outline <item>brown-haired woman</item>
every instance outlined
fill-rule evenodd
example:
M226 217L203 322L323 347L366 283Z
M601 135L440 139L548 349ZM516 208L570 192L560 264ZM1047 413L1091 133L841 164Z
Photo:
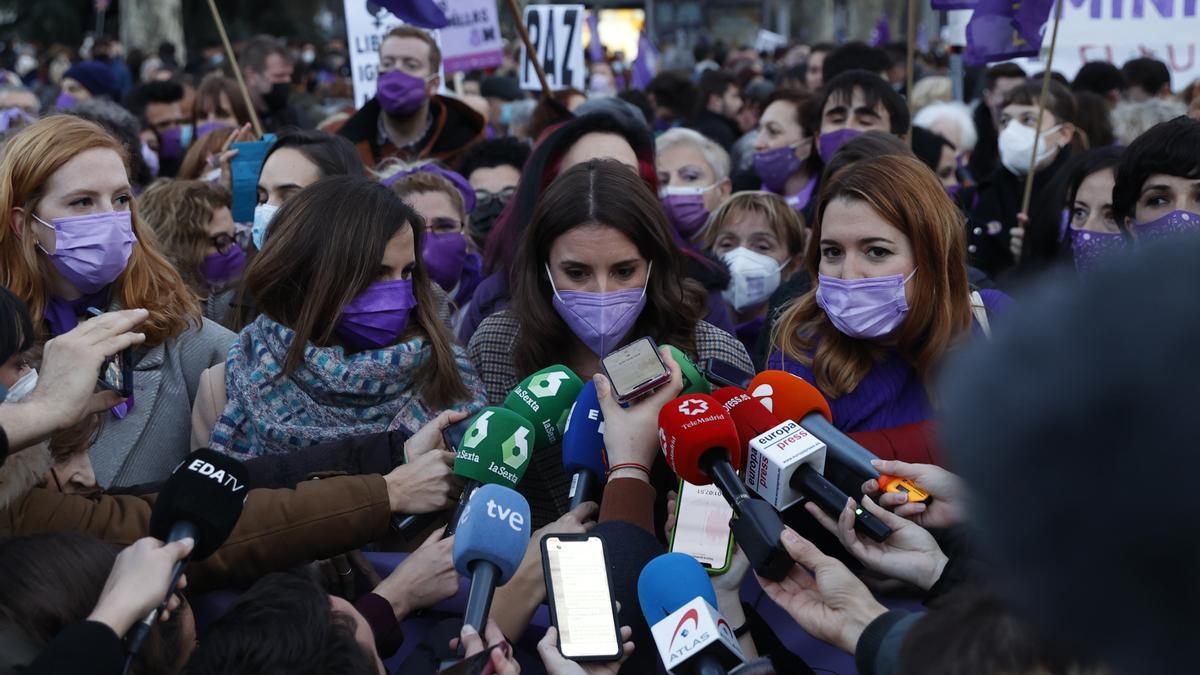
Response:
M245 273L245 284L262 313L242 331L225 364L223 378L205 378L204 387L224 388L227 398L209 441L212 448L242 458L289 452L313 444L399 428L412 434L447 407L472 413L485 405L483 386L462 349L453 345L445 325L439 320L428 270L417 254L424 231L420 217L385 186L361 177L333 176L319 180L289 199L272 219L271 234ZM197 400L208 405L210 392L202 391Z
M223 360L234 335L203 317L196 299L177 272L159 250L153 231L142 223L133 202L125 150L119 142L95 124L70 116L51 116L26 127L8 139L0 166L0 281L29 306L38 343L71 330L88 314L88 308L146 308L150 316L141 328L147 339L133 354L133 397L113 410L91 451L97 479L103 487L132 485L163 480L189 451L189 416L202 371Z
M204 304L206 318L221 323L227 314L245 265L245 255L235 240L235 227L231 213L231 195L224 187L202 181L175 180L157 182L138 198L141 216L156 232L167 257L181 274L191 289Z
M484 381L489 401L498 405L521 378L550 365L561 362L585 380L600 371L600 358L637 338L649 336L661 345L672 344L692 359L719 358L752 372L753 368L745 348L731 335L701 320L707 310L707 295L699 285L684 278L683 260L656 195L631 167L612 160L590 160L571 168L556 179L540 198L522 238L513 269L514 281L512 307L486 318L472 338L468 350ZM530 500L536 524L552 521L566 510L568 482L557 453L538 453L520 488Z
M814 384L829 401L835 426L847 432L887 429L932 418L934 409L927 392L931 377L949 350L971 333L973 316L985 331L987 310L1000 309L1008 300L1001 292L986 290L974 294L968 284L961 214L945 192L934 172L913 156L884 156L868 162L859 162L835 174L822 191L805 261L809 274L818 281L817 287L794 302L777 321L767 367L791 372Z

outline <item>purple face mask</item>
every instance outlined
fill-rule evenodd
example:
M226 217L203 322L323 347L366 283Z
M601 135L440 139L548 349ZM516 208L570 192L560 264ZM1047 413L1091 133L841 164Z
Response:
M819 153L824 162L828 163L840 148L849 141L861 135L863 132L856 129L844 128L829 133L820 135L819 144Z
M675 187L667 187L662 190L662 202L670 223L684 240L689 240L696 236L703 228L707 222L710 213L704 204L704 193L715 185L707 188Z
M229 128L230 125L220 122L208 122L201 124L196 128L195 139L198 140L212 131L224 128Z
M1127 248L1130 242L1127 236L1120 232L1097 232L1075 229L1071 229L1072 255L1077 270L1081 273L1087 273L1097 268L1113 253Z
M240 247L235 244L230 246L227 252L210 254L205 257L202 264L202 272L205 278L211 285L216 286L237 278L241 273L245 265L245 255Z
M839 331L851 338L874 339L889 335L900 325L908 309L905 293L905 285L916 273L916 269L906 278L900 275L849 280L820 275L816 301Z
M804 161L795 155L795 146L786 146L754 153L753 164L756 173L762 181L767 190L779 194L785 187L787 180L801 169Z
M393 344L407 327L411 311L417 304L410 279L373 283L343 308L335 330L349 347L360 350L381 348Z
M379 77L377 85L377 98L381 106L386 113L393 116L406 116L415 113L426 99L426 79L409 75L399 70L392 70Z
M75 97L65 92L61 92L55 100L55 107L59 110L67 110L77 106L78 101Z
M947 194L951 199L953 201L957 202L957 198L962 186L958 184L944 187Z
M554 287L552 275L547 264L546 269L554 294L552 304L560 316L576 336L595 353L602 358L629 333L646 304L645 287L604 293L576 291L559 291Z
M447 292L452 290L460 283L467 253L467 242L463 233L459 232L438 233L428 232L423 236L422 249L422 258L432 279Z
M1152 221L1134 226L1135 232L1140 241L1149 242L1200 229L1200 215L1180 210L1176 210Z
M175 126L159 133L159 154L161 158L169 161L181 158L183 154L182 131L181 127Z
M53 253L38 245L59 271L76 289L85 294L95 293L114 281L124 270L137 240L132 230L130 211L114 211L74 217L57 218L48 223L35 215L34 219L55 231L55 244Z

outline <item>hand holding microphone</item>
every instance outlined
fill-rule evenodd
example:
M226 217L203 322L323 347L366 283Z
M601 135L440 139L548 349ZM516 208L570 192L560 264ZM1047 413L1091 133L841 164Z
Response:
M193 539L186 538L167 544L151 537L145 537L133 543L119 553L94 609L87 619L108 625L118 637L128 632L133 625L158 605L171 590L183 590L186 586L186 577L180 576L174 587L169 587L173 567L191 553L195 543ZM178 606L179 600L172 594L165 610L158 619L165 621Z
M423 514L444 510L455 504L464 482L454 474L455 453L442 450L432 450L413 458L409 462L397 467L385 476L391 513Z

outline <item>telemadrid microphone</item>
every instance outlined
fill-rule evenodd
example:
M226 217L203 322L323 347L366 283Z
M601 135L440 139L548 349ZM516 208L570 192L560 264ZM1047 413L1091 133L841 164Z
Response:
M453 536L472 495L483 485L494 484L514 490L527 469L532 452L534 427L528 420L507 408L489 407L481 411L466 432L456 451L454 473L465 480L463 492L458 505L444 532L443 537Z
M777 511L783 511L805 498L810 499L835 520L845 508L849 496L824 477L826 445L793 420L780 421L761 402L736 387L725 387L714 392L714 398L721 401L734 420L743 439L747 439L748 451L746 482L750 489L771 503ZM876 541L884 541L893 531L875 516L858 504L855 508L855 528Z
M700 564L691 556L677 552L662 555L650 561L643 569L638 579L638 600L663 662L668 672L681 675L710 675L723 674L745 662L745 658L732 629L716 608L716 595L708 575Z
M680 366L683 382L683 388L680 395L695 394L710 394L712 390L711 385L698 368L681 350L671 345L666 345L675 361Z
M660 443L668 464L681 478L695 485L716 484L736 513L729 526L757 574L769 579L779 580L785 577L793 562L780 540L784 526L777 511L764 500L751 498L737 472L741 465L744 452L735 424L720 402L708 395L691 395L680 397L666 404L659 413Z
M607 464L604 443L604 419L599 405L597 392L594 382L588 381L584 385L569 413L562 444L564 471L572 477L568 511L587 501L598 501L601 487Z
M147 534L168 543L191 537L195 542L192 552L174 566L167 595L161 604L130 630L128 651L130 655L136 654L174 590L186 564L192 560L203 560L217 550L229 536L240 518L248 491L248 473L240 461L205 448L194 451L176 467L159 493L151 512Z
M533 449L540 450L561 442L570 410L583 387L583 382L575 373L565 366L556 364L538 371L524 379L508 394L503 403L503 407L511 410L531 422L535 430Z
M453 558L456 569L463 575L472 578L463 623L472 626L482 635L484 630L495 588L506 583L513 575L522 561L530 540L532 525L528 503L522 495L508 487L492 484L478 488L468 502L457 525L457 532L453 547Z

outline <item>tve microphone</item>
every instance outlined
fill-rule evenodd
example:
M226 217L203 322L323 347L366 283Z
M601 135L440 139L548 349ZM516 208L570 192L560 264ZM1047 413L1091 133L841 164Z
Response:
M638 580L638 597L645 620L650 627L661 658L668 672L675 674L723 674L745 662L745 657L731 627L717 610L715 592L705 570L693 557L682 553L668 553L651 560L643 569Z
M229 536L240 518L248 491L247 480L248 472L240 461L206 448L194 451L177 466L159 493L151 512L147 534L168 543L191 537L195 542L192 553L174 566L167 596L161 605L150 613L142 622L134 625L129 634L129 654L136 654L174 589L186 563L192 560L203 560L217 550Z
M711 385L698 368L681 350L671 345L666 345L675 361L680 367L683 380L683 389L680 395L695 394L711 394Z
M453 561L460 574L471 577L471 584L463 623L483 633L495 587L505 584L513 575L522 561L530 540L532 525L529 506L525 498L511 488L498 485L484 485L475 491L459 521L453 548Z
M531 422L535 430L534 449L541 450L561 441L570 409L583 387L583 381L564 365L553 365L533 373L517 385L504 400L503 407L513 411Z
M568 509L572 510L586 501L599 501L600 491L607 464L604 445L604 422L594 382L588 381L584 385L570 411L562 443L564 472L572 476Z
M479 413L465 434L457 449L454 465L454 473L466 481L458 507L447 525L444 536L453 535L472 495L481 485L494 484L513 489L522 478L528 466L533 447L534 427L528 420L507 408L489 407Z
M660 443L669 466L683 479L696 485L716 484L736 513L730 524L733 533L756 572L761 576L775 580L783 579L793 562L780 540L784 525L777 512L766 502L751 498L737 472L742 463L743 447L732 419L717 400L708 395L691 395L677 398L664 406L659 415Z

